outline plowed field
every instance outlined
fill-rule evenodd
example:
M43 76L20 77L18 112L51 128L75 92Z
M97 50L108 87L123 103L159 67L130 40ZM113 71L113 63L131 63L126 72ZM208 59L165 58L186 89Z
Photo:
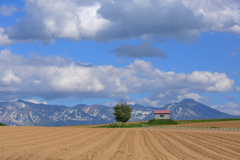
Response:
M98 159L102 160L113 159L137 159L168 159L172 160L177 159L221 159L225 160L230 159L240 159L240 131L225 131L217 130L195 129L154 129L146 128L136 129L132 128L128 129L110 129L98 128L76 127L0 127L0 159L49 159L74 159L78 160L85 159Z

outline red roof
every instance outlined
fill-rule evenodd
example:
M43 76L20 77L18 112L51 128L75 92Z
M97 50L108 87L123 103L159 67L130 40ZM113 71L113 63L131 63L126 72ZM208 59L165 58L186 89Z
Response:
M154 110L154 114L170 114L170 110Z

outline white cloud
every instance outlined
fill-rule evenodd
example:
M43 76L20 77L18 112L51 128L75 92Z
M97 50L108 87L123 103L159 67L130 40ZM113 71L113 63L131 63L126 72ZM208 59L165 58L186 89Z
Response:
M112 107L118 104L119 103L121 102L113 101L115 102L105 102L103 105L110 107ZM126 101L127 104L131 105L135 105L136 103L132 101Z
M35 40L50 41L56 38L64 38L76 40L83 39L94 39L98 31L102 29L107 23L107 20L103 19L96 13L100 6L97 2L87 1L83 1L67 0L69 1L61 0L56 1L42 0L38 0L34 1L30 0L27 0L25 6L26 15L14 26L8 29L9 37L16 40L21 41L37 41Z
M209 86L205 88L204 85L202 86L204 87L206 91L213 92L224 92L231 91L232 87L234 84L234 80L228 79L226 74L224 73L220 73L216 72L214 73L203 71L194 71L192 74L188 75L188 80L193 83L198 83L195 85L201 84L209 85ZM198 87L202 87L200 86L195 86ZM212 83L213 82L215 83Z
M21 79L15 75L14 74L12 70L5 70L7 71L3 71L3 73L1 75L2 78L0 80L1 80L3 85L12 85L16 83L16 84L20 84L21 83Z
M93 6L79 6L77 12L77 14L81 22L80 26L81 34L82 37L80 38L89 38L94 39L96 38L96 34L101 30L102 30L109 25L109 21L101 17L97 12L100 7L101 7L100 4L97 3Z
M117 104L119 103L117 102L105 102L103 105L110 107L112 107L116 105Z
M17 10L14 6L15 5L1 5L0 8L0 15L5 16L11 16L13 12Z
M204 98L199 95L200 94L194 93L186 93L188 94L180 95L178 96L178 100L189 99L194 99L194 100L199 102L201 101L199 100Z
M230 2L226 0L212 1L205 0L199 1L196 4L194 1L188 0L182 0L183 3L187 6L193 11L195 15L202 15L204 21L208 27L204 28L210 31L233 32L232 33L240 34L239 30L240 18L239 13L240 13L239 9L239 5L240 5L239 1L232 1Z
M213 108L225 113L233 115L238 115L239 117L240 113L240 105L232 102L229 102L229 103L222 105L218 105L210 106Z
M138 99L136 100L137 104L140 104L147 107L161 107L163 106L159 106L159 100L151 100L147 97L140 99Z
M148 93L151 95L143 101L151 103L151 105L156 106L163 103L162 99L177 99L179 95L191 97L200 98L195 92L227 92L232 89L234 82L227 77L225 73L213 73L205 71L195 71L189 74L169 72L165 72L153 67L152 63L142 60L136 60L130 65L123 67L115 67L111 65L95 66L83 64L79 62L74 62L70 59L64 59L58 56L43 57L36 54L26 58L20 55L14 55L8 50L2 50L0 56L0 95L1 99L18 98L24 98L39 97L47 100L71 97L82 99L83 98L114 98L118 99L124 97L128 97L128 94L144 94ZM161 99L161 101L156 101L156 99Z
M235 25L231 27L230 28L229 30L235 33L240 34L240 25Z
M4 33L4 29L0 27L0 46L11 44L12 42L8 37L8 35Z
M98 1L91 0L87 1L66 0L60 0L56 1L50 0L27 0L25 6L26 14L14 25L7 29L7 37L15 42L24 41L33 41L40 40L48 42L57 38L65 38L77 40L88 39L100 41L104 41L124 39L134 38L151 39L162 41L168 38L173 38L182 41L187 41L192 40L199 36L203 32L228 32L240 35L240 5L239 1L231 1L223 0L215 1L203 0L199 1L185 0L150 0L146 1L140 0L135 0L131 1L127 0L115 1L110 0Z
M42 102L38 100L34 99L26 99L25 101L37 104L47 104L47 102Z

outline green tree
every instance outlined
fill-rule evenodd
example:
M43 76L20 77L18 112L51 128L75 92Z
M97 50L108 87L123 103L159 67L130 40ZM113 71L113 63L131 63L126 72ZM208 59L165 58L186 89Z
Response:
M6 126L6 124L0 122L0 126Z
M119 103L113 107L114 111L113 116L114 114L115 118L116 121L126 123L131 117L131 113L133 109L127 104L126 103L122 101L123 102Z

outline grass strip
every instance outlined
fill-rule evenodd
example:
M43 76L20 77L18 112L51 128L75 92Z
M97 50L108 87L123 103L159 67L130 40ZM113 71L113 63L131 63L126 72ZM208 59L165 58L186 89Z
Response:
M117 122L113 123L100 126L92 127L95 128L131 128L146 127L160 125L167 125L178 124L177 122L171 119L150 119L149 122L132 123L130 124L119 122Z
M208 119L190 120L181 120L163 119L150 119L149 122L132 123L130 124L119 122L117 122L109 124L93 127L94 128L132 128L145 127L167 125L182 124L191 123L208 122L212 122L229 121L233 121L240 120L240 118L229 118L227 119ZM212 127L209 128L219 128L214 126Z
M206 122L213 122L228 121L233 121L240 120L240 118L229 118L227 119L206 119L192 120L177 120L176 122L179 124L191 123Z

